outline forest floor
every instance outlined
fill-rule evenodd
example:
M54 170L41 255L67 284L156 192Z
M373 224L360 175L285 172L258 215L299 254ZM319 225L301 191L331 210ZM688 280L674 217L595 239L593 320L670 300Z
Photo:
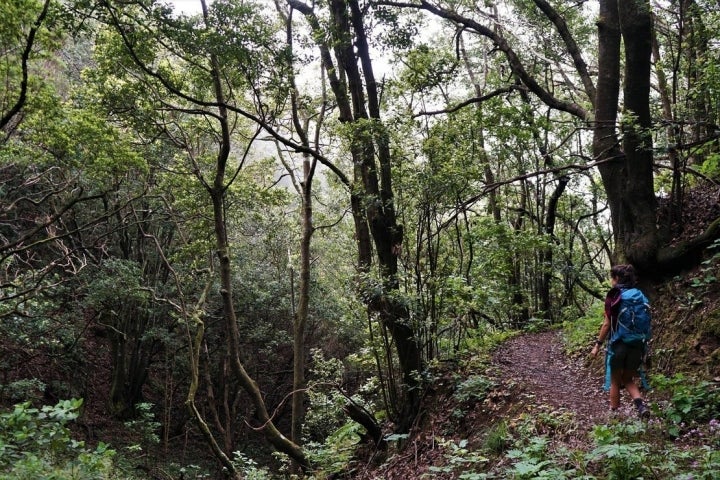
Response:
M527 333L514 337L499 345L489 360L462 372L447 372L438 379L433 390L428 393L421 419L404 446L391 454L391 459L379 454L374 462L359 465L352 477L360 479L457 478L458 470L441 472L428 468L452 464L454 456L447 453L462 445L469 451L487 447L488 439L503 422L510 433L537 435L547 435L556 448L588 448L591 442L589 435L595 425L610 421L607 393L602 390L604 375L603 356L593 358L589 356L582 358L573 358L566 355L561 331L553 330L538 333ZM623 391L621 408L615 418L636 418L628 395ZM458 385L458 377L467 379Z
M602 389L602 364L604 360L601 354L596 358L574 359L565 355L561 334L558 330L538 333L522 335L511 339L497 350L493 358L493 364L497 366L502 378L518 384L528 406L550 406L556 411L565 411L573 413L578 423L590 425L606 420L608 415L608 402L607 395Z

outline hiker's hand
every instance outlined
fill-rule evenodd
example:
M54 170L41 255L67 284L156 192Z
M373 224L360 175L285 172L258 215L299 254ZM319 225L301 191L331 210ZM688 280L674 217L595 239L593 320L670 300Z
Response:
M597 344L596 343L591 352L591 354L594 358L595 357L598 355L599 351L599 345Z

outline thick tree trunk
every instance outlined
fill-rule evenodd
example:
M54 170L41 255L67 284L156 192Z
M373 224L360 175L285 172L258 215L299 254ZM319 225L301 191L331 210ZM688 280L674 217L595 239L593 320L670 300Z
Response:
M618 228L618 236L620 251L626 261L633 263L641 272L653 269L657 261L658 242L656 220L657 203L654 191L653 160L650 105L650 86L652 39L652 18L649 1L619 1L619 17L625 53L624 113L623 132L623 148L625 155L626 175Z
M140 310L132 305L127 308L118 308L117 312L111 315L118 317L108 320L111 326L109 336L111 347L111 379L109 397L109 407L111 415L119 419L126 420L133 417L136 413L135 406L142 401L142 389L147 379L153 345L153 339L143 340L142 337L148 332L148 320Z
M350 149L353 162L353 184L351 188L351 207L355 225L359 272L369 273L375 255L382 282L381 292L362 291L371 315L376 315L392 337L402 372L404 387L404 396L398 421L398 430L407 430L414 418L419 406L419 393L415 372L422 370L423 362L415 331L408 322L409 313L406 307L397 300L394 293L399 287L397 276L397 261L402 238L402 226L397 224L393 199L389 139L380 120L379 98L363 24L363 16L357 1L329 0L333 37L333 48L338 64L336 69L330 54L331 48L321 39L318 44L330 85L338 105L340 121L354 127ZM321 34L320 24L311 7L296 0L288 0L289 4L304 14L317 34ZM357 63L358 58L362 64L362 73Z
M372 200L365 206L384 285L382 298L370 303L391 335L395 345L403 377L403 398L398 427L399 431L408 431L418 411L420 400L417 375L423 368L423 360L416 332L409 322L409 312L406 306L398 300L395 294L399 287L398 278L398 258L403 237L403 227L397 224L392 185L390 141L380 117L380 102L363 21L363 15L357 0L348 0L350 18L355 35L355 44L362 68L372 131L363 148L364 169L362 178L366 195ZM354 87L361 88L362 84L355 62L347 72L353 100L362 101L362 91L354 92ZM360 119L366 118L360 105L354 105ZM375 159L375 145L377 149L377 165ZM353 81L350 75L359 75ZM339 4L338 0L333 0L333 4Z
M656 202L653 188L652 145L649 133L650 123L649 97L652 20L649 5L644 2L618 2L614 0L602 0L600 4L599 31L599 67L593 147L595 159L601 161L599 169L608 198L616 244L616 256L612 262L625 261L634 263L639 270L646 271L654 267L657 255ZM620 38L625 42L625 79L624 100L625 121L621 151L617 135L617 110L620 80Z
M611 215L611 220L615 233L619 224L620 200L624 194L622 180L624 159L619 146L617 127L617 110L620 87L620 55L621 35L618 14L617 0L601 0L598 23L598 78L596 87L595 120L593 143L594 159L602 162L598 167L608 199ZM614 258L610 261L615 262Z

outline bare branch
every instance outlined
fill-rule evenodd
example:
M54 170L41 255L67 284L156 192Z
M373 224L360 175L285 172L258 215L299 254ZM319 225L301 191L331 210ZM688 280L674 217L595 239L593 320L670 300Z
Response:
M422 111L413 115L413 118L428 115L433 115L453 113L467 106L483 102L500 95L514 91L526 87L522 87L517 85L497 89L485 95L469 99L446 109L433 111Z
M427 11L452 22L465 29L473 31L492 40L498 49L503 52L513 72L522 82L532 92L546 105L557 110L564 111L584 120L589 121L591 116L589 112L576 103L563 101L557 98L537 83L534 77L528 73L514 49L509 45L506 39L495 31L470 18L465 17L449 9L435 5L425 0L421 0L417 3L398 2L390 0L379 0L378 5L392 6L402 8L412 8Z

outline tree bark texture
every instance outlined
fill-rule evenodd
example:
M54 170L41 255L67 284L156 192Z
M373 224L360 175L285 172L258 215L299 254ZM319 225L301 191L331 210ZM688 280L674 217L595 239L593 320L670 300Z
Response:
M650 4L646 1L635 0L618 2L621 32L624 44L625 58L623 142L627 174L624 187L625 193L621 201L621 209L618 230L618 237L620 249L626 260L632 263L642 272L654 268L657 261L658 243L656 221L657 202L654 191L652 136L651 132L652 124L650 109L650 84L653 24Z
M652 43L652 21L649 4L643 1L621 2L614 0L601 0L598 25L599 39L597 96L593 148L595 159L601 161L599 168L610 206L614 234L616 241L616 258L612 259L613 263L625 261L634 263L640 271L649 271L656 263L657 250L656 203L653 185L651 127L649 103L651 47ZM624 41L625 53L624 123L622 142L618 141L617 119L620 79L620 40Z

